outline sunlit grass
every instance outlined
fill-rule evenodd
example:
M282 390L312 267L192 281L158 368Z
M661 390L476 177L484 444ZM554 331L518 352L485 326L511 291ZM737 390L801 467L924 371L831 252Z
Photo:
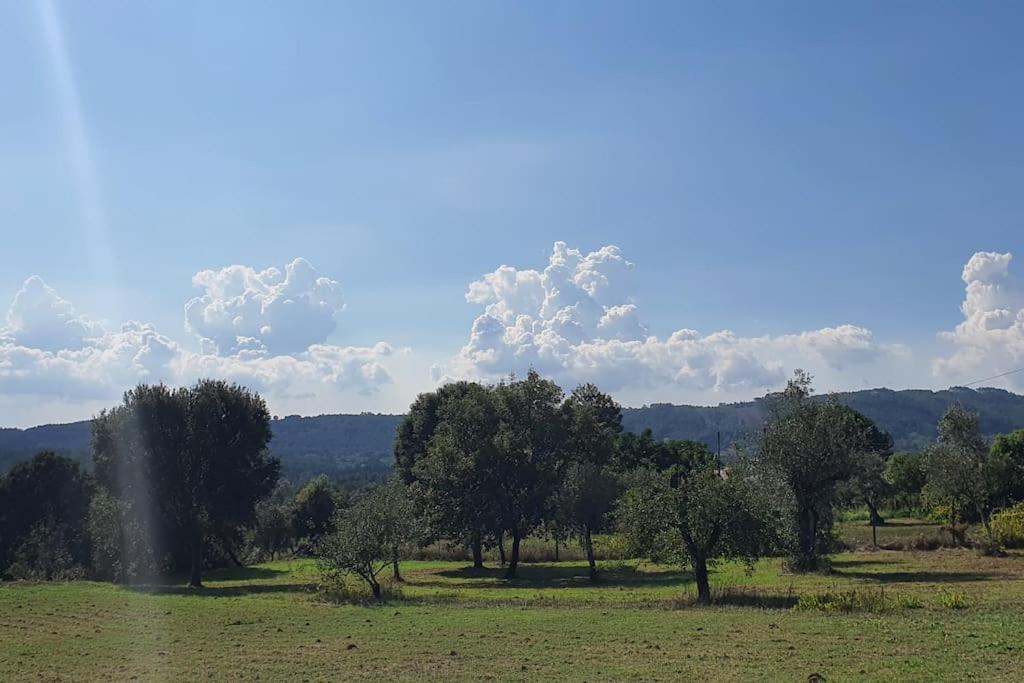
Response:
M560 679L564 680L663 679L802 680L815 671L832 680L961 680L969 674L984 680L1015 680L1024 665L1024 555L987 559L968 549L928 552L870 551L835 555L831 573L797 576L785 572L779 559L759 561L750 575L740 563L717 565L711 580L719 604L709 608L693 607L690 575L676 568L633 562L602 562L603 582L590 586L584 562L524 564L520 579L507 582L493 563L485 572L473 572L466 562L406 562L399 595L381 607L332 603L316 590L319 578L312 560L294 560L210 573L203 590L174 585L124 588L99 583L17 584L0 586L0 680L128 680L232 680L397 680ZM821 602L827 609L795 609L802 595L808 604ZM828 600L854 608L827 610ZM872 607L883 592L885 610Z

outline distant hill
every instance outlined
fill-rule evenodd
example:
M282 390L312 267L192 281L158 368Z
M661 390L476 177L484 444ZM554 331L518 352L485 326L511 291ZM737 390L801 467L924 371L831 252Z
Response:
M991 436L1024 428L1024 396L993 388L974 389L956 387L942 391L876 389L837 393L839 400L869 417L893 436L897 450L918 450L935 440L936 425L943 412L952 404L958 402L981 416L981 426L984 433ZM736 440L755 435L760 428L765 412L763 398L753 401L708 407L664 404L624 409L624 425L627 430L637 432L649 427L657 438L690 439L701 441L715 449L719 430L724 450Z
M381 471L390 465L393 436L401 415L365 414L353 415L290 416L273 421L272 451L281 459L285 476L298 483L322 473L332 476L350 475L354 471ZM945 409L955 401L980 414L983 432L989 436L1024 428L1024 396L997 389L952 388L944 391L875 389L837 394L840 400L871 418L894 437L897 450L916 450L935 440L935 424ZM657 438L695 439L715 448L720 431L724 450L737 440L757 434L764 416L763 400L706 407L664 404L624 409L624 425L628 431L639 432L649 427ZM88 420L69 424L39 426L27 429L0 429L0 472L42 450L52 450L88 463L90 428Z

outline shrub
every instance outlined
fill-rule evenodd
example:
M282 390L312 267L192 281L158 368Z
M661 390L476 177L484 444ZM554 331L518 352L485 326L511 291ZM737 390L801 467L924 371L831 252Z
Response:
M1024 548L1024 503L1018 503L1012 507L1001 511L993 515L990 522L993 538L995 542L1005 547L1014 548Z
M966 594L961 591L956 591L945 589L939 591L938 602L940 606L950 609L963 609L969 606Z

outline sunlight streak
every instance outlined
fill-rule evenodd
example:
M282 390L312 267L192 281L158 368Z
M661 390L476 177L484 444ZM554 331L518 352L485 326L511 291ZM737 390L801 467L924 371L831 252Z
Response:
M52 0L38 0L36 4L42 28L43 37L51 68L59 110L63 123L63 131L81 217L81 225L87 246L86 253L88 264L97 280L105 284L108 292L116 292L114 258L107 230L107 224L98 175L89 138L87 134L78 89L69 57L58 8Z

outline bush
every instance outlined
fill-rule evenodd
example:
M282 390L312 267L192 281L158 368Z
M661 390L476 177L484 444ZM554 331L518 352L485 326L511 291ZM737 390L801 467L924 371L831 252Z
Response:
M950 609L963 609L969 606L966 594L961 591L956 591L945 589L939 591L938 602L940 606Z
M1024 503L1018 503L1012 507L1001 511L993 515L990 522L992 532L995 542L1002 546L1010 548L1024 548Z
M33 526L13 554L12 562L8 568L9 573L14 579L45 581L68 581L83 578L86 570L74 558L69 549L74 546L74 541L68 537L68 531L64 526L51 521L44 521Z

